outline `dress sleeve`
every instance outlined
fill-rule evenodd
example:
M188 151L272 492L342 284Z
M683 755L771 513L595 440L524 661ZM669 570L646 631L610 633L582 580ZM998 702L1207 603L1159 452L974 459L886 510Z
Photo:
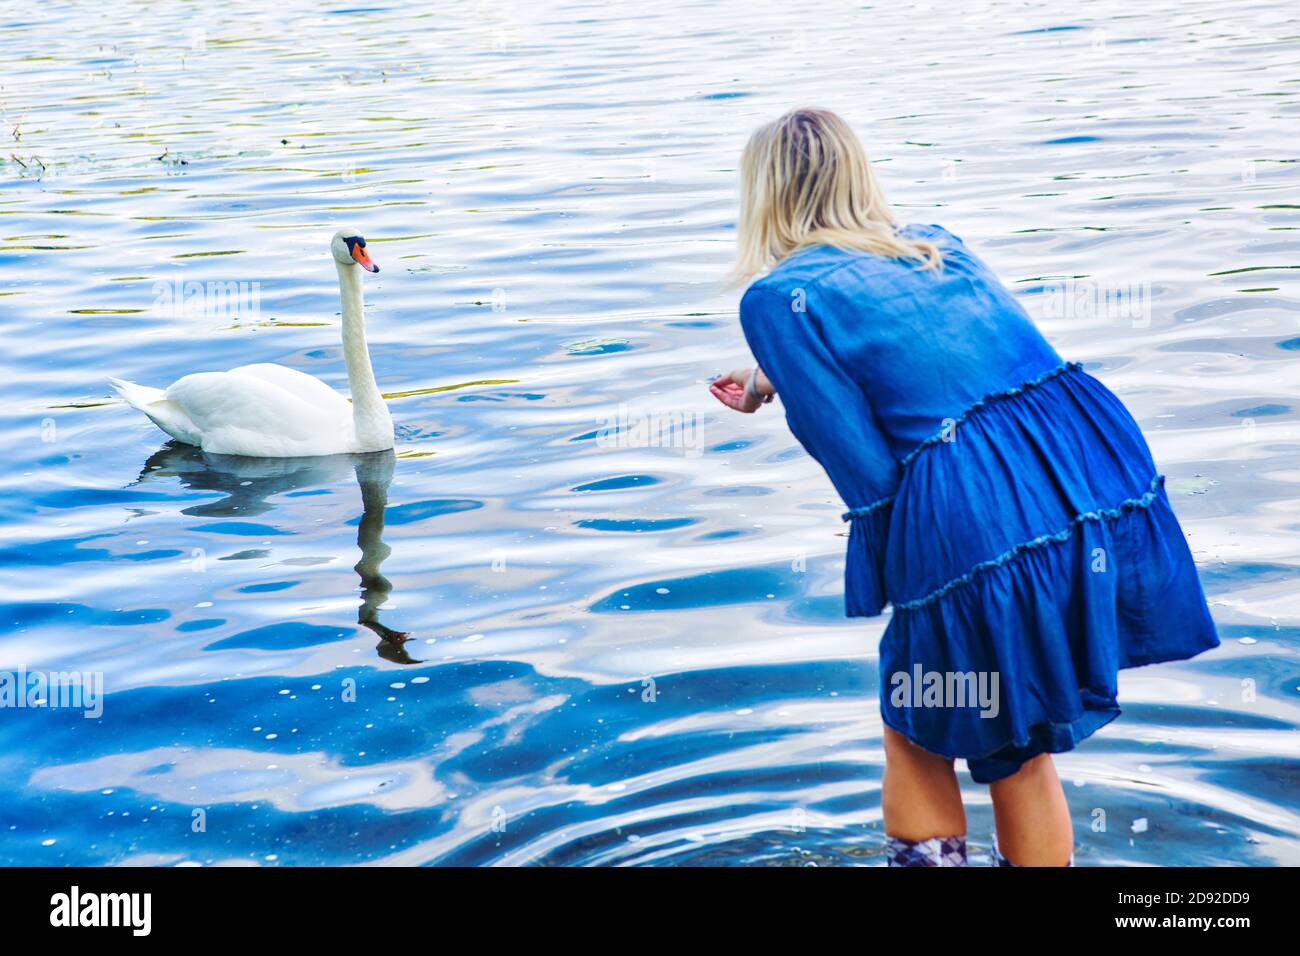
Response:
M846 567L846 600L850 617L879 614L886 602L883 571L892 501L899 482L900 468L861 386L845 369L828 346L812 312L795 310L793 299L776 290L752 286L740 302L740 320L750 350L780 396L790 430L803 447L823 468L850 510L844 516L850 523L849 552Z

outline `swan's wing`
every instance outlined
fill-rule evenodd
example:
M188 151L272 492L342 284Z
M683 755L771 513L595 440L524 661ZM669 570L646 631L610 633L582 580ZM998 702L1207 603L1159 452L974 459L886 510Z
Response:
M272 363L249 364L230 370L230 374L249 375L263 380L303 399L326 408L337 408L341 413L351 416L350 404L344 397L319 379L298 370Z
M189 374L167 388L166 399L179 405L202 434L201 446L208 452L285 458L305 454L329 454L341 449L350 421L350 405L335 393L336 402L324 404L316 396L305 397L257 375L232 371ZM333 449L333 443L340 443L340 449Z

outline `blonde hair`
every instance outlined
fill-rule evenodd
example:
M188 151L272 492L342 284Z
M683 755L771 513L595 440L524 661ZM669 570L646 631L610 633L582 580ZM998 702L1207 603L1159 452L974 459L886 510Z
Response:
M830 110L799 108L759 128L750 138L742 154L740 168L740 210L737 233L737 259L729 279L734 286L770 269L797 249L814 245L826 245L883 256L916 260L920 268L933 269L943 266L939 249L934 243L902 237L861 143L846 122Z

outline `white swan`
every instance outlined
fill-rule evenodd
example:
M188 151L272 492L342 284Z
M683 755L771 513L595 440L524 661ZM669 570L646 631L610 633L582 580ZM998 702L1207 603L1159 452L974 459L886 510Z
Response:
M342 311L342 342L352 399L352 403L314 376L278 364L253 364L222 372L202 372L183 377L164 390L110 378L113 387L128 404L144 413L160 428L174 438L215 454L278 458L373 452L394 448L394 433L390 414L374 378L365 335L361 271L379 272L366 251L366 241L356 230L344 229L332 236L331 251L338 271Z

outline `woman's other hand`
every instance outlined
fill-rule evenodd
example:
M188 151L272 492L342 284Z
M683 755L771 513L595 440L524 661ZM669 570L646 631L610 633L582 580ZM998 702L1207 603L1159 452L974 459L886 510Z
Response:
M722 403L731 408L744 413L754 413L774 392L773 387L761 370L756 373L754 384L754 392L749 392L746 388L752 369L743 368L734 370L716 379L709 387L712 394Z

